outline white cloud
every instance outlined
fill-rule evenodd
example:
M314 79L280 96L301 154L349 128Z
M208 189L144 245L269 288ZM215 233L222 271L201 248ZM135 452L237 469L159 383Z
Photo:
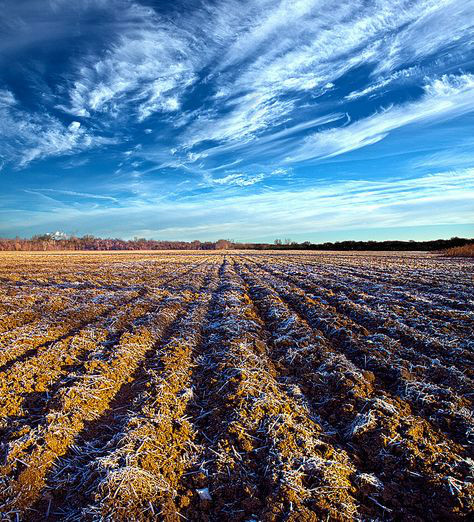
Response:
M453 168L457 169L464 168L474 165L474 137L465 137L459 139L455 145L445 150L437 151L431 154L413 160L409 162L409 168L415 170L420 170L424 171L438 169L446 169Z
M61 164L62 168L67 169L71 169L84 166L90 163L91 159L91 158L87 157L83 157L77 156L79 157L72 158L65 161Z
M216 167L207 170L212 171L216 171L226 169L230 167L232 167L241 163L242 161L242 159L238 159L226 164L222 164Z
M13 93L10 91L6 89L0 89L0 107L6 107L15 105L17 102Z
M346 126L322 131L305 138L302 145L289 156L286 161L295 162L316 158L326 158L342 154L381 141L392 131L406 125L462 115L474 110L474 75L466 74L462 75L446 75L431 81L425 85L425 94L420 100L402 105L388 108Z
M116 140L95 135L81 126L79 122L75 121L66 126L56 118L48 114L30 113L23 110L16 104L11 104L4 106L0 105L0 134L3 138L0 142L0 155L5 157L7 161L20 167L24 167L34 160L48 157L74 153L100 146L115 143Z
M74 132L78 132L81 126L80 122L76 121L74 121L68 126L68 130L74 133Z
M45 189L37 189L33 192L40 192L44 193L44 192L57 194L62 195L78 197L90 199L94 199L107 200L115 202L119 202L116 198L109 196L73 191L69 190L51 189L43 188Z
M234 141L229 138L229 142L206 149L205 153L208 157L212 157L227 153L244 152L247 147L251 147L251 154L258 157L270 153L276 157L281 157L282 153L294 149L293 141L298 133L315 128L328 125L337 121L347 119L347 115L340 113L331 113L324 116L313 119L294 125L289 125L284 129L262 135L249 137L244 141L240 140Z
M252 175L241 173L234 173L221 178L216 178L211 180L211 183L215 185L231 185L243 187L246 186L250 186L263 180L265 176L263 173Z
M230 111L224 115L218 113L198 119L194 124L190 125L185 135L185 144L189 147L206 140L229 141L248 141L253 139L258 132L264 130L273 125L282 124L294 107L294 102L278 100L271 95L256 93L251 93L223 103L218 110Z
M428 0L416 2L415 7L419 14L406 25L400 25L400 30L391 34L386 40L385 53L385 58L378 61L378 72L392 70L404 64L419 61L423 58L438 53L449 55L457 47L464 55L474 48L472 34L474 23L474 5L472 1L458 0Z
M386 0L333 2L329 0L257 0L243 4L230 1L220 3L216 11L229 13L227 17L215 15L220 21L217 26L228 42L227 50L209 77L215 82L216 93L213 108L206 113L196 112L196 121L189 124L183 142L188 148L205 140L226 141L247 141L260 133L297 116L293 94L303 90L315 98L334 88L336 80L353 68L362 65L372 64L381 72L426 56L453 43L468 38L474 24L474 6L460 0L441 2L437 0ZM360 92L350 93L349 99L373 92L392 82L415 74L417 67L411 67L403 71L385 74L373 85ZM237 20L238 33L222 29L222 23ZM211 32L209 39L211 45L215 40ZM450 30L445 31L444 19ZM454 22L450 17L451 11L454 15Z
M474 167L455 171L448 171L415 178L399 178L381 181L354 180L321 183L299 190L278 190L256 193L248 192L238 195L232 193L201 195L179 200L163 198L128 201L122 200L119 207L92 208L86 203L79 207L66 207L58 203L56 207L47 201L49 212L31 212L16 218L11 214L10 224L0 222L0 233L10 227L25 228L26 218L40 230L60 228L66 230L94 231L98 234L126 236L142 235L173 239L213 239L222 236L245 240L268 236L277 237L283 234L295 234L310 237L317 233L338 230L366 229L387 227L473 224L472 202L474 197Z
M110 36L112 43L100 54L81 58L69 83L69 102L57 105L64 111L83 117L90 117L95 113L106 113L110 116L115 117L133 112L140 122L156 112L172 112L180 109L180 96L184 90L194 82L196 62L200 60L191 49L193 37L183 29L159 16L153 9L131 2L120 2L113 0L108 7L119 19Z
M278 168L271 171L271 173L272 176L286 176L290 174L291 174L291 170L286 168Z
M419 76L421 72L419 67L410 67L410 68L401 70L389 75L386 77L372 84L366 88L358 91L354 91L345 97L346 100L353 100L376 92L382 89L388 85L394 82L405 81L415 76Z
M296 130L308 113L302 113L302 102L312 109L312 115L345 110L325 101L326 92L337 93L338 79L357 66L375 67L372 83L347 95L348 100L372 94L395 81L419 79L421 67L412 65L440 52L439 63L453 55L465 56L473 47L474 3L463 0L275 0L230 0L184 3L178 17L172 2L169 9L154 9L132 0L88 0L78 3L54 0L40 17L38 7L15 6L15 27L22 25L21 36L38 28L38 16L44 28L65 25L54 33L54 38L62 38L76 23L84 32L84 43L92 26L94 38L99 29L89 21L95 16L101 20L97 46L81 47L61 73L62 83L53 88L56 107L80 119L67 128L52 116L24 115L26 122L19 134L20 138L3 147L10 154L24 143L22 166L37 158L80 150L108 141L92 136L86 125L127 133L123 120L147 121L155 113L164 113L167 123L177 127L170 147L183 153L182 163L192 162L196 149L187 157L190 148L206 145L208 157L251 145L252 152L282 152L293 159L337 154L379 141L394 128L424 119L429 98L441 100L446 110L432 110L433 117L454 113L448 107L450 98L459 98L459 88L451 79L443 85L431 84L419 106L415 102L408 106L420 115L412 120L395 107L350 125L351 134L345 130L323 131L304 142L303 147L292 152L293 142L284 124ZM198 82L209 87L204 99L192 99L197 107L183 111L183 104ZM13 107L18 105L11 91L0 90L0 107ZM162 127L150 125L159 139ZM40 38L49 40L47 33Z
M204 153L195 153L189 152L191 153L187 153L187 158L190 162L194 162L204 158L207 157L207 153L203 152Z

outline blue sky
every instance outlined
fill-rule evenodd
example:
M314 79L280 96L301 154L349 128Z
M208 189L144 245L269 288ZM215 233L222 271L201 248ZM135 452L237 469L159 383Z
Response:
M81 235L210 240L224 238L246 241L267 241L277 237L317 241L352 239L424 239L474 235L474 2L463 0L366 0L362 1L296 0L176 0L172 2L146 0L2 0L0 8L0 236L25 236L58 230Z

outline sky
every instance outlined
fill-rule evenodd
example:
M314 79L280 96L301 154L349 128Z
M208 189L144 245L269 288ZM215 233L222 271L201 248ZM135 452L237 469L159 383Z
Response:
M59 231L69 234L127 238L140 237L169 240L200 240L273 241L276 237L301 241L421 239L474 235L474 0L74 0L0 0L0 237L15 237Z

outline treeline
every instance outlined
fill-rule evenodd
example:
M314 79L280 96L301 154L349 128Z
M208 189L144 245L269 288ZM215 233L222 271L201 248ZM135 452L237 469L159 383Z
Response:
M89 235L81 237L56 238L49 234L32 236L32 239L16 238L12 239L0 238L0 251L55 251L59 250L64 251L80 251L84 250L95 251L146 250L213 250L230 248L232 244L228 241L224 240L219 240L215 242L202 242L197 240L192 242L178 241L167 241L149 240L142 238L138 238L131 240L126 240L114 238L99 238Z
M450 239L441 239L426 241L416 241L412 240L408 241L391 240L385 241L352 241L354 240L319 243L312 243L307 241L302 243L293 242L289 240L282 241L277 239L273 244L257 243L259 244L239 244L237 248L263 250L267 249L278 250L315 250L338 251L437 251L474 244L474 238L469 239L454 237Z
M277 239L274 243L238 243L223 239L213 242L202 242L198 240L189 242L181 241L163 241L138 238L131 240L108 238L99 238L89 235L81 237L58 238L48 234L35 236L30 239L19 238L9 239L0 239L0 251L52 251L57 250L70 251L79 250L103 251L136 250L213 250L236 249L271 250L312 250L355 251L437 251L469 245L474 245L474 239L454 237L448 240L442 239L427 241L347 241L319 243L304 242L300 243L289 240L282 241Z

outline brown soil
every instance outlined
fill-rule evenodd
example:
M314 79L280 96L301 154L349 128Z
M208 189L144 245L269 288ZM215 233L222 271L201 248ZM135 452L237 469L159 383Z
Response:
M427 255L240 252L217 253L97 254L55 255L8 254L0 257L0 512L5 520L138 520L195 521L440 520L468 519L474 508L474 455L473 384L474 266L467 260Z

